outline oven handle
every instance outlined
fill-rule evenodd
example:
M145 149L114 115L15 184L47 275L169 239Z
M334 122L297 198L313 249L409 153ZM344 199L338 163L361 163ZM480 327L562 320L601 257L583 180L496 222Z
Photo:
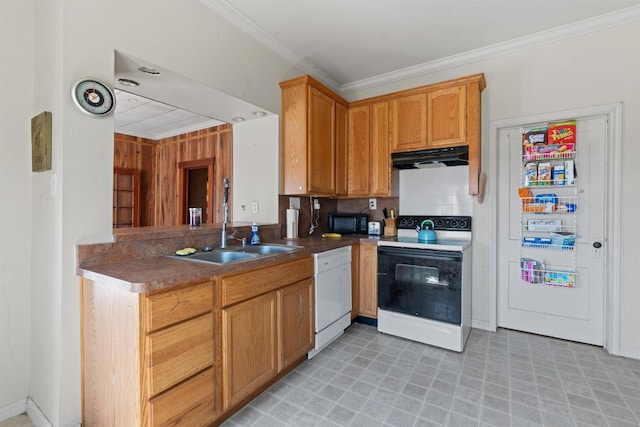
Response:
M408 256L425 259L430 259L442 261L453 261L460 262L463 258L463 253L456 251L450 251L426 249L404 248L382 246L378 246L378 255L397 256Z

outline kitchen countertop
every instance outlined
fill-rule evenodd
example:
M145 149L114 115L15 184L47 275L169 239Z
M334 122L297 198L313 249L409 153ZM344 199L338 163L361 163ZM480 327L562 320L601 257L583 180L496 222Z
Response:
M165 255L141 256L131 256L111 262L104 256L103 262L85 263L80 262L76 273L84 278L114 286L130 292L138 293L167 288L184 283L210 277L268 265L272 263L296 259L316 253L358 243L362 241L379 240L378 236L344 236L340 238L328 238L314 237L291 240L283 239L279 241L262 242L265 244L286 244L301 247L293 251L261 256L255 258L223 264L218 264L185 260ZM230 245L229 248L239 247Z

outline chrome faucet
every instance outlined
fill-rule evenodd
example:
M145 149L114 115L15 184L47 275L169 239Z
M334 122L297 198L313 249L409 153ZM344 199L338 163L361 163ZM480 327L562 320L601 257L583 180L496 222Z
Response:
M222 216L223 214L221 241L221 248L227 248L227 235L226 231L228 219L228 202L229 182L228 178L224 178L223 183L223 200L222 211L223 209Z

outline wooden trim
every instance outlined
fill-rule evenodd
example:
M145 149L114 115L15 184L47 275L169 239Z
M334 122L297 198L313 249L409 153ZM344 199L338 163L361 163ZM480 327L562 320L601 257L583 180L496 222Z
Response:
M466 120L467 130L467 140L469 148L469 186L468 193L472 195L478 195L480 191L479 184L479 178L481 170L481 101L480 94L483 88L484 79L481 81L467 83L466 104L467 117Z
M308 85L313 87L331 98L335 101L347 107L349 106L349 102L324 85L320 82L309 75L304 75L296 78L281 82L280 83L281 90L282 89L298 86L296 85Z
M215 158L202 159L187 161L183 161L178 163L178 201L179 205L178 214L178 224L186 224L187 197L188 189L187 187L188 183L187 175L189 170L200 169L207 167L208 171L207 176L209 186L207 190L207 218L206 223L213 223L214 215L213 216L214 174Z

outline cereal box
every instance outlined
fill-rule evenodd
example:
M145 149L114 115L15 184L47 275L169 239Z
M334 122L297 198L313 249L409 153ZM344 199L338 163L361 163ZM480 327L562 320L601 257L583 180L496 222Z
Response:
M523 156L525 156L525 159L530 160L535 158L534 154L536 151L534 147L539 146L547 146L548 127L539 127L523 131L523 137L522 141L523 147Z
M554 123L549 123L548 130L548 144L558 144L562 145L567 144L576 144L576 120L571 120L569 121L560 122ZM573 146L570 150L573 151Z

